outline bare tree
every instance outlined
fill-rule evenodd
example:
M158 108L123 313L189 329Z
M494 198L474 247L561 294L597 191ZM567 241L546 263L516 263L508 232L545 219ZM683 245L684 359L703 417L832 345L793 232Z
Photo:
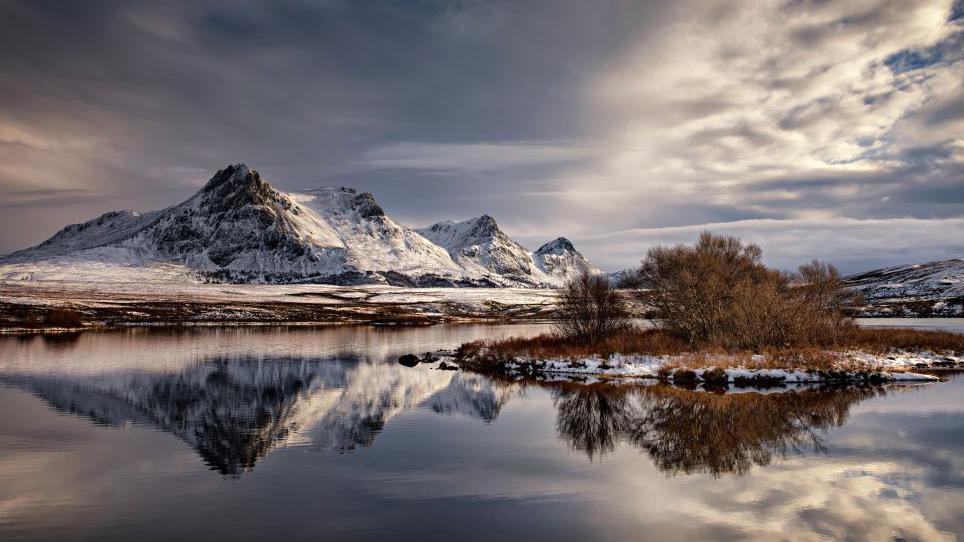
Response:
M553 319L556 330L565 337L589 344L594 344L610 336L626 326L628 313L625 301L621 294L605 275L593 274L585 270L582 274L568 281L560 290L558 296L558 307Z
M640 300L652 306L664 326L687 338L691 344L743 348L774 347L833 343L851 324L844 309L853 301L834 266L815 261L800 268L799 274L790 274L767 268L761 262L762 251L759 246L736 238L704 232L693 246L655 247L649 251L638 272L643 291L639 293Z
M837 267L814 259L811 263L800 266L798 275L794 278L796 285L795 296L803 307L803 313L811 320L810 325L814 333L819 332L822 336L812 338L833 342L837 341L842 334L850 330L855 325L849 309L862 302L861 296L847 289Z

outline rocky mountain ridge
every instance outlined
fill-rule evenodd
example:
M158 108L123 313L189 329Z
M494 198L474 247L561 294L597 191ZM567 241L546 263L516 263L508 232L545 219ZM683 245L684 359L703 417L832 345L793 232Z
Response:
M445 222L417 230L403 226L387 215L371 193L360 193L350 188L324 188L289 194L273 188L258 172L241 163L219 170L203 188L185 202L154 212L115 211L81 224L67 226L45 242L0 259L0 264L45 261L61 258L70 266L86 260L134 266L162 263L178 264L203 281L245 283L391 284L409 286L484 286L555 287L584 270L599 272L566 238L558 238L532 253L511 239L488 214L462 222Z

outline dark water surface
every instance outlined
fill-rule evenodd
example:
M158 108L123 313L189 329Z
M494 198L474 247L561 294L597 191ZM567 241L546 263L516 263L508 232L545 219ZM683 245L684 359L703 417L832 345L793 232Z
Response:
M394 362L399 354L453 346L471 338L542 332L543 326L440 326L416 329L213 329L189 331L134 331L53 338L0 338L0 540L552 540L954 540L964 535L964 378L922 386L778 390L722 395L657 385L589 386L503 382L468 373L404 367Z

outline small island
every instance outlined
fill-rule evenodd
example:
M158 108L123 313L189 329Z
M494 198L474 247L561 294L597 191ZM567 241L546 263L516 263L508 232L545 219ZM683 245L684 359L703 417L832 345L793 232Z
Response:
M655 247L648 252L640 267L619 286L603 275L584 273L570 280L559 292L558 310L553 314L554 332L533 337L477 341L464 344L454 351L425 356L422 362L441 362L478 372L514 378L562 379L595 382L601 379L656 379L680 385L709 388L760 387L798 383L868 383L939 380L934 372L964 368L964 336L951 332L858 327L850 314L862 300L846 288L835 266L817 261L801 266L796 274L779 271L761 264L761 247L735 238L704 232L693 246Z

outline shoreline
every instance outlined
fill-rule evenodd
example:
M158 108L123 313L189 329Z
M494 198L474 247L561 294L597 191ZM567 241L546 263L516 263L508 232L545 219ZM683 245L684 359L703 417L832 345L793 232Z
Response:
M530 288L421 288L379 285L341 286L318 284L236 284L157 282L139 283L127 281L118 282L38 281L0 280L0 335L19 335L67 333L143 327L194 327L284 326L317 327L337 325L414 326L450 323L539 323L549 321L556 307L557 290ZM86 325L77 327L45 323L46 316L55 309L75 312ZM891 319L893 314L874 314L868 321ZM927 320L954 320L955 315L941 315Z
M766 387L801 384L851 384L909 382L933 382L942 380L937 375L917 371L935 372L964 370L964 356L955 354L939 354L929 351L896 351L882 355L864 351L826 352L839 358L832 366L805 366L770 367L764 355L743 356L696 353L681 355L626 355L614 354L606 358L598 356L541 358L521 356L494 360L485 349L467 354L461 349L449 352L438 352L418 359L422 363L446 362L465 370L515 379L524 378L577 381L589 379L594 381L651 380L692 387L698 386L719 388L740 387ZM694 365L690 360L695 356L701 356L702 362Z

